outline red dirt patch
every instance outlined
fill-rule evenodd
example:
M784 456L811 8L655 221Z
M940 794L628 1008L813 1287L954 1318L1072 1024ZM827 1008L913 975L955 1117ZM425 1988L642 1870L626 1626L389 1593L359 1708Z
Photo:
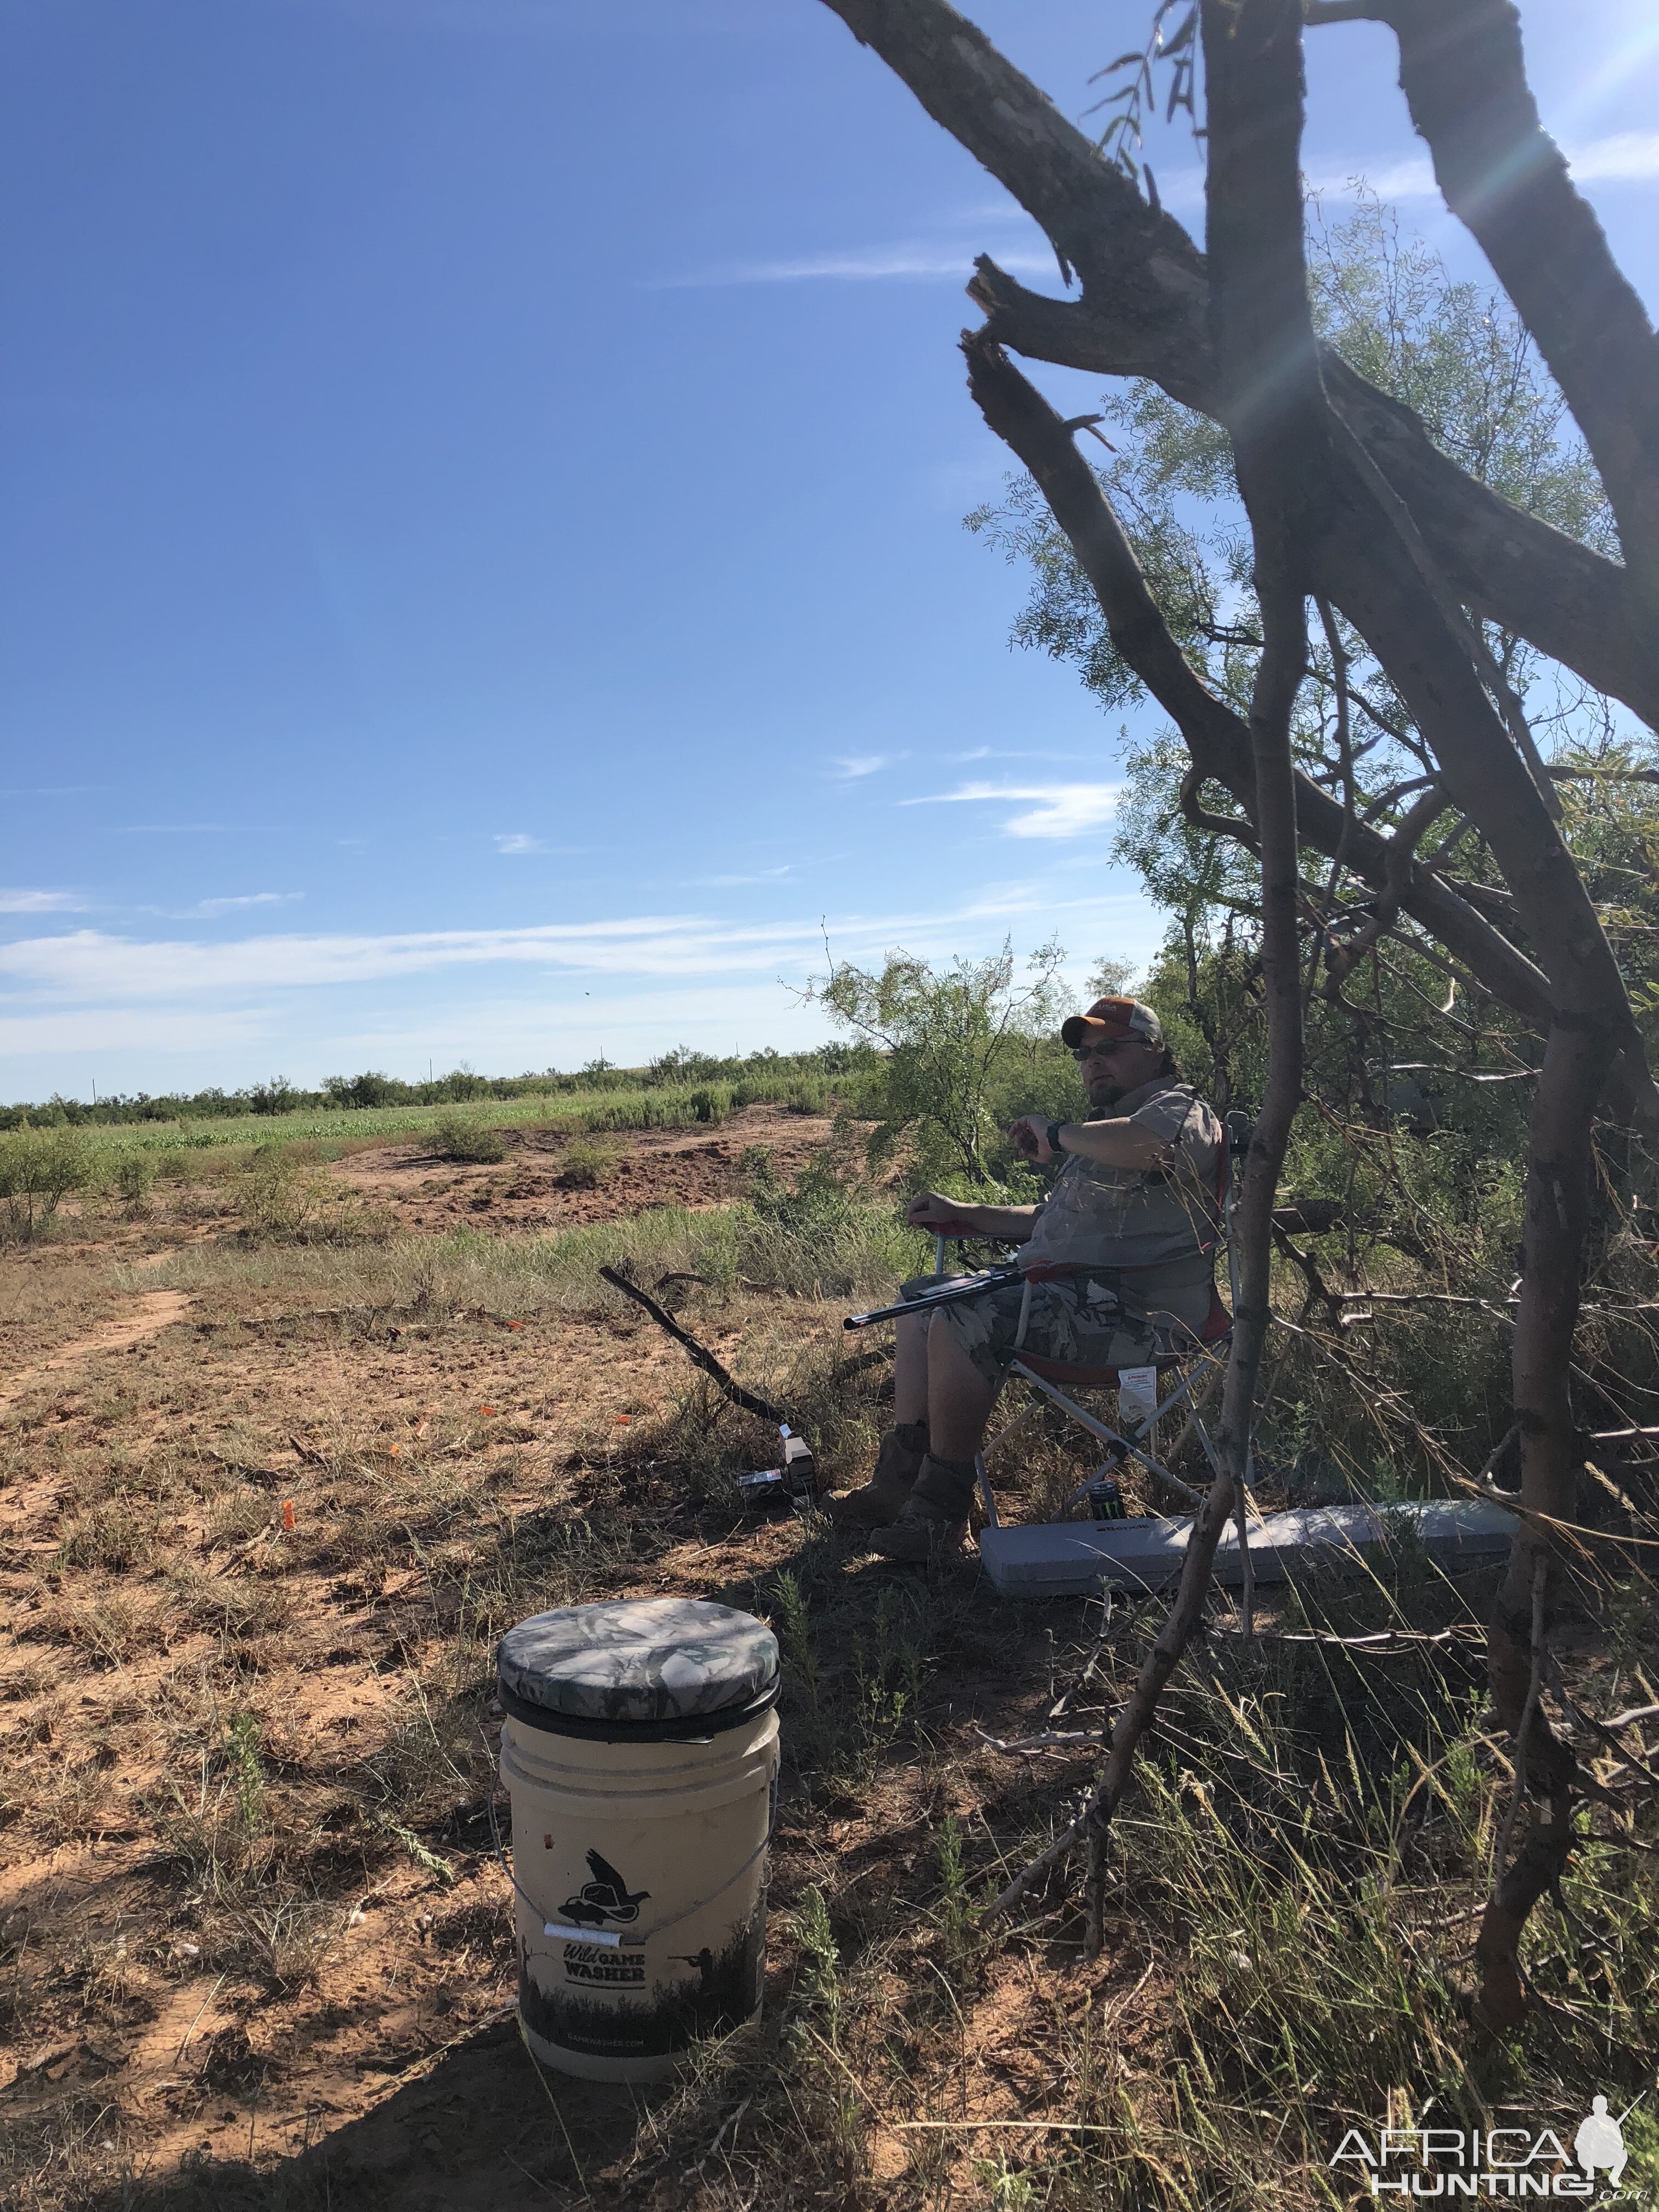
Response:
M462 1219L476 1219L493 1231L562 1229L630 1216L653 1206L706 1207L733 1202L747 1194L742 1154L755 1147L769 1152L781 1181L791 1181L831 1136L830 1120L765 1104L744 1108L715 1127L610 1134L580 1139L537 1130L502 1130L508 1157L495 1164L473 1165L436 1159L412 1141L356 1153L335 1164L329 1172L392 1218L398 1232L444 1232ZM616 1163L598 1188L571 1188L562 1181L565 1155L576 1142L615 1147Z

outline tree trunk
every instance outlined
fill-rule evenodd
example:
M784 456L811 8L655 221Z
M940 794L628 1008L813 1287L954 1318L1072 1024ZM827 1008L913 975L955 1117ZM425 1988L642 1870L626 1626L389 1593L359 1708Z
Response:
M1086 1833L1097 1844L1122 1793L1159 1694L1197 1620L1247 1444L1267 1327L1272 1198L1301 1085L1301 992L1296 935L1298 834L1392 896L1501 1000L1548 1031L1528 1142L1524 1261L1512 1376L1526 1517L1492 1620L1489 1669L1496 1719L1516 1738L1517 1800L1534 1804L1512 1864L1500 1866L1478 1945L1483 2011L1508 2027L1526 2009L1518 1946L1528 1912L1563 1870L1571 1848L1574 1761L1543 1713L1540 1672L1559 1571L1551 1525L1573 1520L1578 1457L1568 1385L1591 1192L1593 1115L1605 1086L1624 1115L1650 1124L1658 1105L1619 969L1540 781L1486 692L1492 674L1464 610L1507 626L1659 726L1659 389L1653 334L1531 107L1510 0L1326 0L1315 16L1378 15L1399 30L1405 85L1453 204L1481 238L1585 429L1626 538L1626 569L1510 508L1433 447L1419 421L1314 343L1302 256L1300 0L1201 0L1208 100L1208 262L1170 218L1145 202L946 0L826 0L1044 226L1078 301L1040 298L981 258L971 289L989 320L963 340L972 390L988 421L1030 469L1095 590L1120 653L1180 726L1198 778L1220 781L1249 812L1263 875L1263 963L1273 1057L1237 1218L1242 1277L1219 1437L1224 1464L1194 1527L1175 1603L1115 1730L1100 1782L1080 1818L998 1901L1008 1905ZM1248 726L1184 661L1113 511L1063 422L1008 362L1003 346L1071 366L1146 378L1226 425L1252 530L1265 639ZM1307 593L1330 599L1367 640L1436 759L1439 787L1480 829L1504 873L1536 964L1455 889L1293 769L1289 723L1304 657ZM1512 155L1519 179L1492 185Z
M1587 1016L1562 1013L1551 1027L1530 1121L1520 1298L1512 1348L1512 1391L1520 1446L1522 1510L1556 1522L1574 1522L1580 1453L1570 1396L1570 1368L1593 1184L1595 1107L1615 1045L1606 1024ZM1500 2031L1516 2026L1528 2008L1517 1947L1532 1906L1559 1881L1570 1854L1574 1754L1551 1730L1535 1692L1540 1645L1549 1634L1559 1573L1556 1541L1546 1522L1528 1518L1522 1525L1489 1625L1488 1667L1494 1721L1516 1741L1516 1795L1542 1801L1511 1866L1499 1867L1477 1943L1480 2012Z

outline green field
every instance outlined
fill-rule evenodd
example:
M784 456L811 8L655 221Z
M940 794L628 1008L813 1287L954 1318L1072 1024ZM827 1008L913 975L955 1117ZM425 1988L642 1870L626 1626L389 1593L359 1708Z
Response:
M460 1120L487 1127L533 1127L571 1133L714 1124L749 1104L775 1102L804 1112L828 1111L833 1098L833 1085L824 1077L792 1073L706 1084L570 1091L503 1100L483 1099L465 1103L305 1110L277 1116L254 1115L163 1121L142 1121L85 1126L76 1133L99 1158L112 1154L248 1148L306 1143L330 1157L333 1148L354 1149L363 1141L422 1133L441 1121Z

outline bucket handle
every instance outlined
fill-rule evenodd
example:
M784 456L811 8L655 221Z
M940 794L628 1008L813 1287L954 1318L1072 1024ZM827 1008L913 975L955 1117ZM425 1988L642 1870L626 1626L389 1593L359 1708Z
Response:
M718 1899L767 1851L775 1834L780 1794L775 1772L770 1784L768 1829L760 1844L715 1890L633 1938L635 1946L641 1947L665 1934ZM486 1805L494 1850L511 1887L539 1918L542 1907L518 1881L501 1841L495 1808L498 1783L492 1764L491 1778L486 1791ZM543 1919L542 1927L544 1936L575 1940L611 1948L620 1948L623 1938L617 1931L574 1929Z

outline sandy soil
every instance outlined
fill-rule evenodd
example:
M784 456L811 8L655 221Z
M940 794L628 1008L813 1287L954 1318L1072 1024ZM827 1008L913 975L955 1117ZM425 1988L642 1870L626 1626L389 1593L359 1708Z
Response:
M0 2114L14 2132L20 2203L133 2207L190 2182L199 2203L469 2207L693 2201L663 2191L683 2155L651 2133L662 2098L539 2078L516 2037L505 1880L490 1851L479 1744L460 1735L417 1784L406 1778L428 1708L489 1720L477 1645L458 1675L458 1613L468 1588L547 1589L574 1531L583 1537L580 1595L706 1595L765 1610L777 1571L810 1565L868 1593L885 1571L811 1549L795 1520L757 1521L690 1502L685 1468L664 1456L690 1372L677 1347L635 1318L325 1306L264 1271L198 1294L131 1285L155 1232L115 1225L7 1262L10 1358L0 1428L0 1964L5 1965ZM857 1789L784 1814L775 1854L769 2019L793 1982L791 1905L830 1869L854 1896L929 1889L938 1820L954 1807L966 1820L1012 1785L987 1775L976 1723L1015 1732L1041 1703L1045 1666L1010 1670L1009 1624L988 1617L969 1565L928 1725L957 1764L918 1759L908 1735ZM649 1203L716 1205L741 1189L743 1151L764 1144L787 1177L828 1134L826 1123L760 1109L715 1131L635 1137L604 1190L562 1188L558 1148L522 1144L500 1168L441 1169L403 1146L355 1156L337 1172L419 1236L481 1214L493 1231L599 1218ZM971 2023L971 2112L1024 2111L1045 2093L1042 2007L1109 2002L1139 1967L1120 1958L1081 1979L1026 1958L998 1971ZM697 1321L705 1339L739 1367L769 1345L840 1342L838 1305L736 1305ZM240 1844L269 1874L222 1897L215 1856L237 1805L236 1729L258 1744L254 1807ZM895 2109L870 2139L871 2186L909 2172L915 2141ZM314 1899L314 1940L261 1920L259 1898Z

